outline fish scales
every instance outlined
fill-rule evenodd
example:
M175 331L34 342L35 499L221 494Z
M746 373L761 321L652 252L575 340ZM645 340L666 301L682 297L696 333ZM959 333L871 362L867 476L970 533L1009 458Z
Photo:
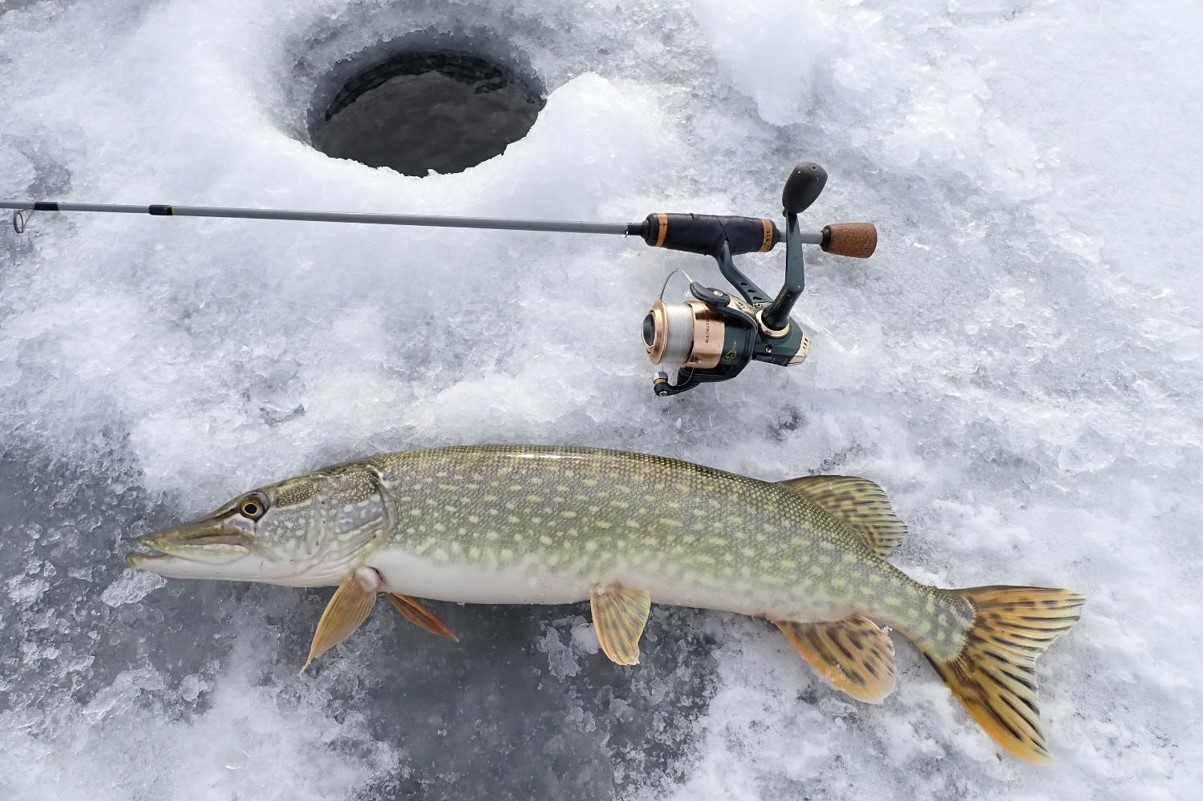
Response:
M652 603L709 608L768 618L828 683L860 701L881 702L895 683L892 642L878 624L891 626L912 640L983 729L1014 754L1036 762L1050 758L1036 708L1035 659L1077 621L1084 598L1071 590L1004 585L945 590L916 582L885 560L906 533L879 486L862 478L818 475L772 483L660 456L588 448L544 446L465 446L383 455L335 466L246 493L200 520L140 538L147 551L128 553L128 564L172 577L247 580L295 586L337 586L316 630L306 666L361 627L382 594L405 619L430 633L456 637L418 598L485 603L550 604L589 601L600 648L617 665L639 662L639 643Z
M925 637L944 648L957 648L973 617L961 599L941 598L876 555L861 539L819 505L784 486L665 457L587 448L494 446L449 448L394 454L346 466L350 471L375 466L396 510L397 524L368 561L397 590L433 599L496 603L563 603L586 600L592 584L618 583L644 587L657 602L795 620L835 620L857 611ZM929 624L932 606L938 605L948 622ZM496 581L498 573L522 577L513 583Z

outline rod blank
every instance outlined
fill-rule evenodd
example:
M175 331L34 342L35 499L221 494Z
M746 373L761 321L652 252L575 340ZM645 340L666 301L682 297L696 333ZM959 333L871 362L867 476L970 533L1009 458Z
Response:
M147 206L43 201L29 202L0 201L0 208L19 211L90 212L145 214L156 216L176 216L388 225L602 234L627 235L630 228L629 224L542 220L419 215L403 215L225 207L183 206L156 204Z
M44 201L0 201L0 209L14 210L13 228L19 233L24 232L30 212L86 212L132 214L160 216L221 218L433 227L642 236L646 220L630 224L590 222L426 215L406 215L230 207L184 206L164 204L137 205ZM800 232L800 241L809 244L822 244L827 251L830 233ZM718 223L741 218L700 215L704 219ZM841 230L840 242L849 238ZM692 218L699 215L680 215Z

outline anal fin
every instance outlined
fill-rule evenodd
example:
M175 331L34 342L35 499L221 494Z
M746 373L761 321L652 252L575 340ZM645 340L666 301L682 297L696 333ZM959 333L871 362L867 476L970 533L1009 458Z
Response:
M407 620L426 632L448 638L459 643L459 638L429 609L417 599L410 596L388 593L387 597L392 606Z
M372 568L360 567L353 571L338 587L323 612L313 638L309 655L301 671L302 674L316 658L348 638L366 621L374 607L381 584L380 575Z
M599 644L606 655L615 663L621 665L633 665L639 662L639 640L644 630L650 611L651 602L649 593L644 590L615 586L611 587L596 587L590 591L590 601L593 621Z
M895 682L894 651L892 642L887 634L869 619L860 615L855 615L844 620L814 623L801 623L790 621L775 621L790 643L816 670L829 684L858 700L870 703L879 703L893 690Z

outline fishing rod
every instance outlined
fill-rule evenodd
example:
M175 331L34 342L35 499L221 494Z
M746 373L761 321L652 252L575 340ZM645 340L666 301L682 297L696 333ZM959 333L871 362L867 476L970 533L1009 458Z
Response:
M13 210L12 225L18 235L26 231L33 212L83 212L141 214L159 217L198 217L436 227L637 236L648 245L713 257L737 295L701 284L688 276L688 296L678 303L663 300L671 275L642 322L642 339L651 364L665 368L656 373L652 388L658 396L675 395L704 383L733 379L752 360L783 366L799 365L809 353L809 337L790 315L805 286L803 245L819 245L826 253L866 259L876 250L877 234L872 222L832 223L817 231L802 231L797 216L815 202L826 184L827 172L814 162L799 164L787 178L782 196L785 234L771 218L677 213L653 213L637 223L611 223L420 215L407 215L151 204L146 206L45 201L0 201L0 209ZM736 266L733 256L771 250L782 241L786 242L785 279L777 295L771 298ZM676 369L675 381L670 381L667 369Z

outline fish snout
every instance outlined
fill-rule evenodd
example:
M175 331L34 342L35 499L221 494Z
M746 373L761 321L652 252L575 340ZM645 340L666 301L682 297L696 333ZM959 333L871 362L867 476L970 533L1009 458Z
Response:
M185 563L191 567L189 572L201 573L204 566L220 567L237 561L251 554L253 550L252 536L239 529L225 525L220 521L202 521L153 533L137 539L141 549L126 553L125 561L131 567L165 574L174 573Z

